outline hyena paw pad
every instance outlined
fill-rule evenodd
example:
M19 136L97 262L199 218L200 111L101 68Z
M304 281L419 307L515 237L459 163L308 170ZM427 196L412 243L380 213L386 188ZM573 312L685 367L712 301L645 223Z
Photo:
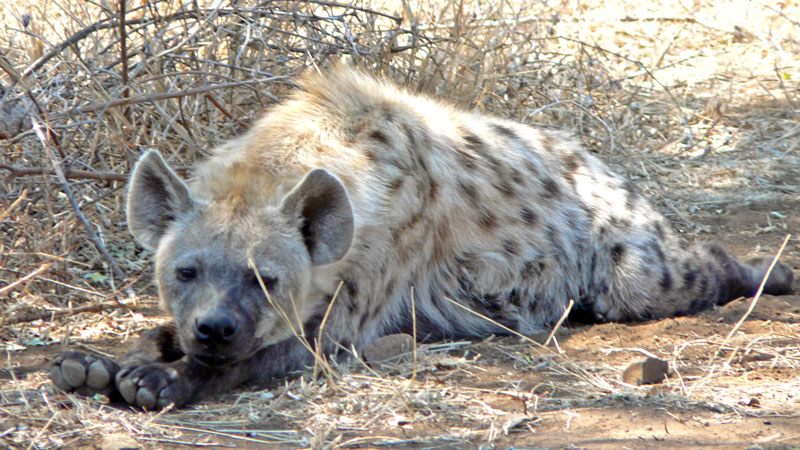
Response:
M108 396L112 394L115 387L112 381L119 370L119 366L112 360L104 357L85 354L78 352L65 352L55 358L52 363L50 374L52 382L60 389L67 392L74 392L84 395L102 394Z
M173 368L163 364L151 364L143 366L124 368L117 374L116 381L117 387L126 402L147 410L153 410L162 409L173 403L180 406L185 396L186 386L177 371Z

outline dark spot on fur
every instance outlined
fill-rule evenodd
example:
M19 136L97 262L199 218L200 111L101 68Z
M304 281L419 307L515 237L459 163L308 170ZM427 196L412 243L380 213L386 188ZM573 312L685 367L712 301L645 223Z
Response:
M658 259L658 261L662 266L665 264L666 258L665 254L661 246L658 241L654 240L650 242L651 249L652 248L656 255Z
M553 142L554 140L552 136L547 132L543 130L541 133L541 139L542 145L547 153L552 153L553 151Z
M365 326L368 319L368 314L364 314L360 317L359 324L359 330L363 330Z
M704 295L706 294L709 286L709 281L707 277L703 276L700 280L698 291L699 294Z
M615 264L619 264L623 257L625 252L625 248L622 244L618 243L611 248L611 255L612 259Z
M489 162L496 174L500 177L505 176L504 167L503 163L499 159L494 156L487 153L483 155L484 159Z
M536 225L538 218L536 214L528 207L522 207L520 211L520 216L525 223L529 226L533 226Z
M662 224L658 222L657 221L654 225L654 230L657 237L662 241L665 237L665 233Z
M565 170L568 175L572 175L584 162L583 156L579 153L569 153L564 159L564 164Z
M660 285L662 289L662 290L666 292L672 288L672 277L668 269L664 268L662 273L662 277L660 281Z
M513 182L518 185L524 185L525 181L522 174L517 168L511 166L510 171L510 175Z
M507 239L503 241L503 248L506 253L513 256L517 256L519 253L518 249L518 245L515 241L510 239Z
M522 299L518 290L513 288L509 294L509 302L513 305L518 307L522 305Z
M416 155L416 160L417 168L421 171L425 173L428 173L428 167L427 163L421 153L417 152Z
M517 137L516 133L509 128L503 125L499 124L492 124L492 128L498 133L510 139L517 139Z
M476 164L473 158L470 156L466 154L462 153L460 153L460 159L464 167L470 170L475 170L476 168Z
M305 334L308 336L317 336L319 328L324 316L323 312L315 314L306 321L304 325ZM330 299L325 300L329 301Z
M438 183L432 179L429 179L430 189L429 196L431 201L433 201L437 198L439 189Z
M641 195L637 186L631 180L626 180L623 184L623 189L627 192L626 199L626 208L632 211L636 205L636 201Z
M366 149L364 155L370 162L374 163L376 159L376 157L375 152L371 149Z
M391 194L395 193L400 189L404 182L404 177L400 177L393 180L389 183L388 188Z
M469 133L464 136L464 140L466 141L468 148L474 151L479 153L483 151L484 144L482 140L478 137L473 134Z
M697 273L693 269L686 267L683 276L684 289L689 289L693 286L695 282L697 277Z
M524 164L529 173L535 178L539 178L539 171L537 167L532 161L528 160L526 160Z
M403 127L407 140L409 147L414 150L422 150L418 148L417 141L414 130L410 127L404 123Z
M467 181L463 180L458 180L457 184L459 189L464 195L466 197L474 203L478 203L479 201L476 188L473 184Z
M354 298L357 296L358 292L358 287L356 283L356 282L351 279L344 279L344 287L346 292L350 298Z
M502 179L493 183L493 185L503 196L508 197L512 197L515 193L513 186L506 180Z
M487 312L491 313L490 317L496 317L497 313L503 312L503 303L497 294L485 294L476 298L485 309Z
M539 261L526 261L523 266L523 274L526 276L531 276L533 277L541 275L544 271L546 267L546 263Z
M375 130L370 133L369 137L372 139L377 141L389 147L390 143L388 136L380 130Z
M497 220L496 215L492 212L485 209L480 212L479 222L481 226L487 229L494 228L497 224Z
M557 183L551 178L546 178L548 179L543 180L543 187L545 191L543 197L547 199L552 199L557 197L560 193L560 189Z

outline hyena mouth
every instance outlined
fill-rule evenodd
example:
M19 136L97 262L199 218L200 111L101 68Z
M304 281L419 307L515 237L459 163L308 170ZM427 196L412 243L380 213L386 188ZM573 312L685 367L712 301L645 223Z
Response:
M226 366L231 365L241 360L241 358L234 357L230 356L226 356L203 354L197 354L191 355L191 358L202 365L210 367L215 367Z

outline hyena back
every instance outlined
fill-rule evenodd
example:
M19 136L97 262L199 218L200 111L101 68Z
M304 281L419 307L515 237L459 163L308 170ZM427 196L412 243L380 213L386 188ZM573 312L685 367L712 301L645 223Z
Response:
M323 332L326 352L338 347L359 349L381 335L410 329L413 297L419 338L482 336L501 330L475 312L528 335L550 328L573 298L579 315L594 321L631 320L687 314L755 292L768 267L766 258L740 264L717 245L685 246L632 183L621 178L565 134L451 108L351 69L339 68L320 75L309 75L301 80L302 89L258 120L250 131L218 148L199 168L187 186L155 152L145 153L134 171L129 191L128 220L132 233L142 244L156 251L156 278L163 305L176 323L150 331L130 354L117 361L70 352L56 359L51 375L56 385L67 390L120 394L127 402L148 408L185 403L209 389L225 389L249 380L269 378L309 363L311 356L294 335L317 336L323 315L333 301ZM791 290L792 271L779 264L765 287L767 293L780 294Z

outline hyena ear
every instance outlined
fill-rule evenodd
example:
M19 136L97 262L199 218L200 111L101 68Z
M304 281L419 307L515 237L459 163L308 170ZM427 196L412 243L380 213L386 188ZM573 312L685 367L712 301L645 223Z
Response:
M289 217L301 219L301 232L310 255L312 264L321 265L336 262L346 254L352 242L354 231L354 219L353 210L347 193L341 181L324 169L313 169L305 177L283 200L281 211Z
M129 229L133 235L141 244L150 249L155 249L170 223L180 214L191 209L194 202L185 183L172 171L158 152L150 149L140 158L135 167L130 180L127 201L127 220Z

